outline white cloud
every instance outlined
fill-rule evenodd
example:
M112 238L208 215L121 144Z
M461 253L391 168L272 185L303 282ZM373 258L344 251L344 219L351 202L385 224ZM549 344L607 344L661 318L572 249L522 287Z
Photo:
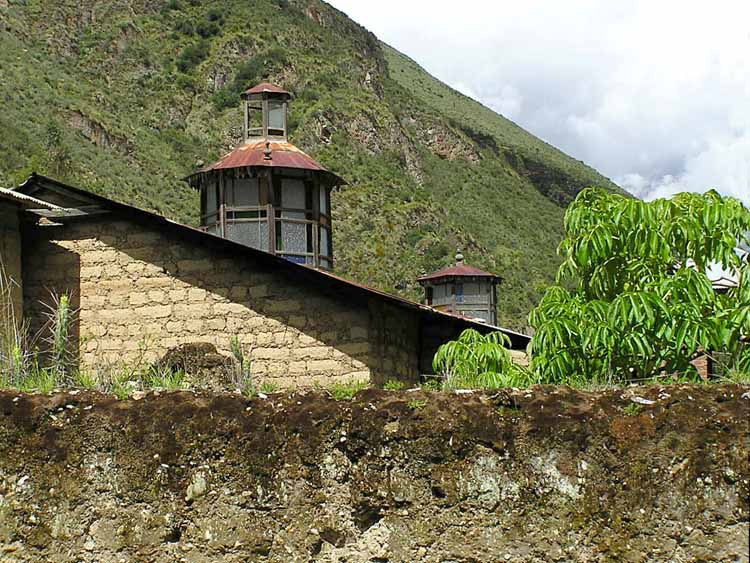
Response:
M480 1L465 5L439 0L381 0L377 3L354 0L332 0L334 4L377 35L422 64L432 74L515 121L537 135L590 164L641 196L652 197L684 189L702 191L712 187L750 202L750 1L718 0L711 3L659 0L542 2Z
M750 138L749 132L741 136L723 141L712 141L706 149L687 159L683 173L676 177L670 174L666 175L661 178L649 181L637 174L626 175L619 179L622 186L630 190L635 194L649 198L666 197L680 191L693 191L702 192L708 189L715 188L725 194L739 198L746 202L750 202Z

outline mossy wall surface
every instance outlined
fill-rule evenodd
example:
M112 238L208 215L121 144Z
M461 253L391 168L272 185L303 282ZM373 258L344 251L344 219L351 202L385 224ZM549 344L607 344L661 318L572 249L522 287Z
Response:
M171 393L124 401L89 392L36 396L0 393L0 560L10 562L324 562L643 562L748 562L748 475L750 388L738 386L674 386L587 393L561 388L464 394L364 390L352 401L335 401L323 393L271 395L264 399Z

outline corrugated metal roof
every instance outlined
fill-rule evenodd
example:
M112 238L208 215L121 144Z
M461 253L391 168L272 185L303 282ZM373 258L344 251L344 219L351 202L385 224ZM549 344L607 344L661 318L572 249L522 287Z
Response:
M444 268L436 272L421 277L417 280L420 282L432 280L440 278L457 277L488 277L496 279L499 279L499 276L461 263Z
M714 290L721 291L726 291L733 288L738 286L738 280L724 276L722 276L715 279L711 279L712 286Z
M0 188L0 198L12 201L20 204L26 207L35 208L33 207L49 209L60 209L60 207L42 200L24 194L16 191L3 188Z
M271 93L291 95L289 92L271 83L263 82L245 91L246 95L256 94L265 93L263 92Z
M215 170L228 169L246 167L272 167L302 169L323 172L334 178L336 184L345 184L344 180L329 171L322 165L293 144L286 141L267 141L262 139L248 141L233 150L216 162L202 169L189 177ZM270 149L270 159L266 156L266 148Z

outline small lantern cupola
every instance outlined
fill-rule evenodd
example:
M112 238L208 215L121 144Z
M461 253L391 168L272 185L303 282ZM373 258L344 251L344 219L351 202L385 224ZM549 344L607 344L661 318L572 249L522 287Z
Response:
M201 228L211 233L285 258L293 262L330 270L333 264L330 200L331 189L345 182L288 141L288 124L287 115L291 94L275 85L264 82L242 93L244 129L244 142L221 159L189 176L187 181L201 192Z
M288 134L287 122L288 104L291 98L290 93L270 83L262 83L245 91L242 95L244 118L244 140L263 138L286 141Z
M496 297L496 287L501 280L499 276L478 269L464 264L464 258L460 251L455 256L456 261L455 265L421 277L417 280L425 289L425 298L426 304L439 310L456 314L497 326Z

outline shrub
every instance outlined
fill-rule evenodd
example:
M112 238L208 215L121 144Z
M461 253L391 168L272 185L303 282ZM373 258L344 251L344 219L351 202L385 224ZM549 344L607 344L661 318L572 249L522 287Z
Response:
M235 389L246 396L254 395L256 390L251 371L251 363L250 359L246 358L238 336L234 335L230 340L230 346L233 362L231 377L231 382Z
M239 101L239 94L230 88L224 87L214 93L211 99L214 106L219 111L227 108L234 107Z
M218 7L214 7L208 10L207 17L208 21L213 22L222 22L224 18L225 13L224 9Z
M175 30L187 36L192 36L195 32L195 28L191 20L187 19L179 20L175 25Z
M177 61L177 69L184 73L187 73L206 59L209 53L209 43L203 40L195 44L185 47L182 51Z
M273 48L266 52L245 61L239 65L232 81L214 94L212 100L216 109L220 110L236 106L239 101L239 96L243 91L261 81L271 74L277 72L287 64L287 56L283 49Z
M164 5L161 10L161 14L166 14L172 11L180 11L182 8L181 4L179 0L168 0Z
M433 369L443 377L443 388L492 388L529 385L535 381L531 373L513 362L509 353L505 346L510 342L506 335L498 331L484 335L473 329L467 329L462 332L458 339L440 346L433 360Z
M195 92L196 86L196 82L194 77L184 74L179 74L175 82L176 86L181 90L186 91Z
M46 316L50 334L47 338L51 366L49 367L61 382L68 383L73 382L69 377L71 364L74 356L70 350L70 337L74 314L70 307L70 297L66 293L58 297L52 294L52 304L47 306Z
M220 33L220 26L216 22L210 21L208 22L200 22L196 25L195 30L197 34L206 39Z
M390 379L385 383L383 387L385 390L396 391L403 390L405 386L403 382L395 379Z

